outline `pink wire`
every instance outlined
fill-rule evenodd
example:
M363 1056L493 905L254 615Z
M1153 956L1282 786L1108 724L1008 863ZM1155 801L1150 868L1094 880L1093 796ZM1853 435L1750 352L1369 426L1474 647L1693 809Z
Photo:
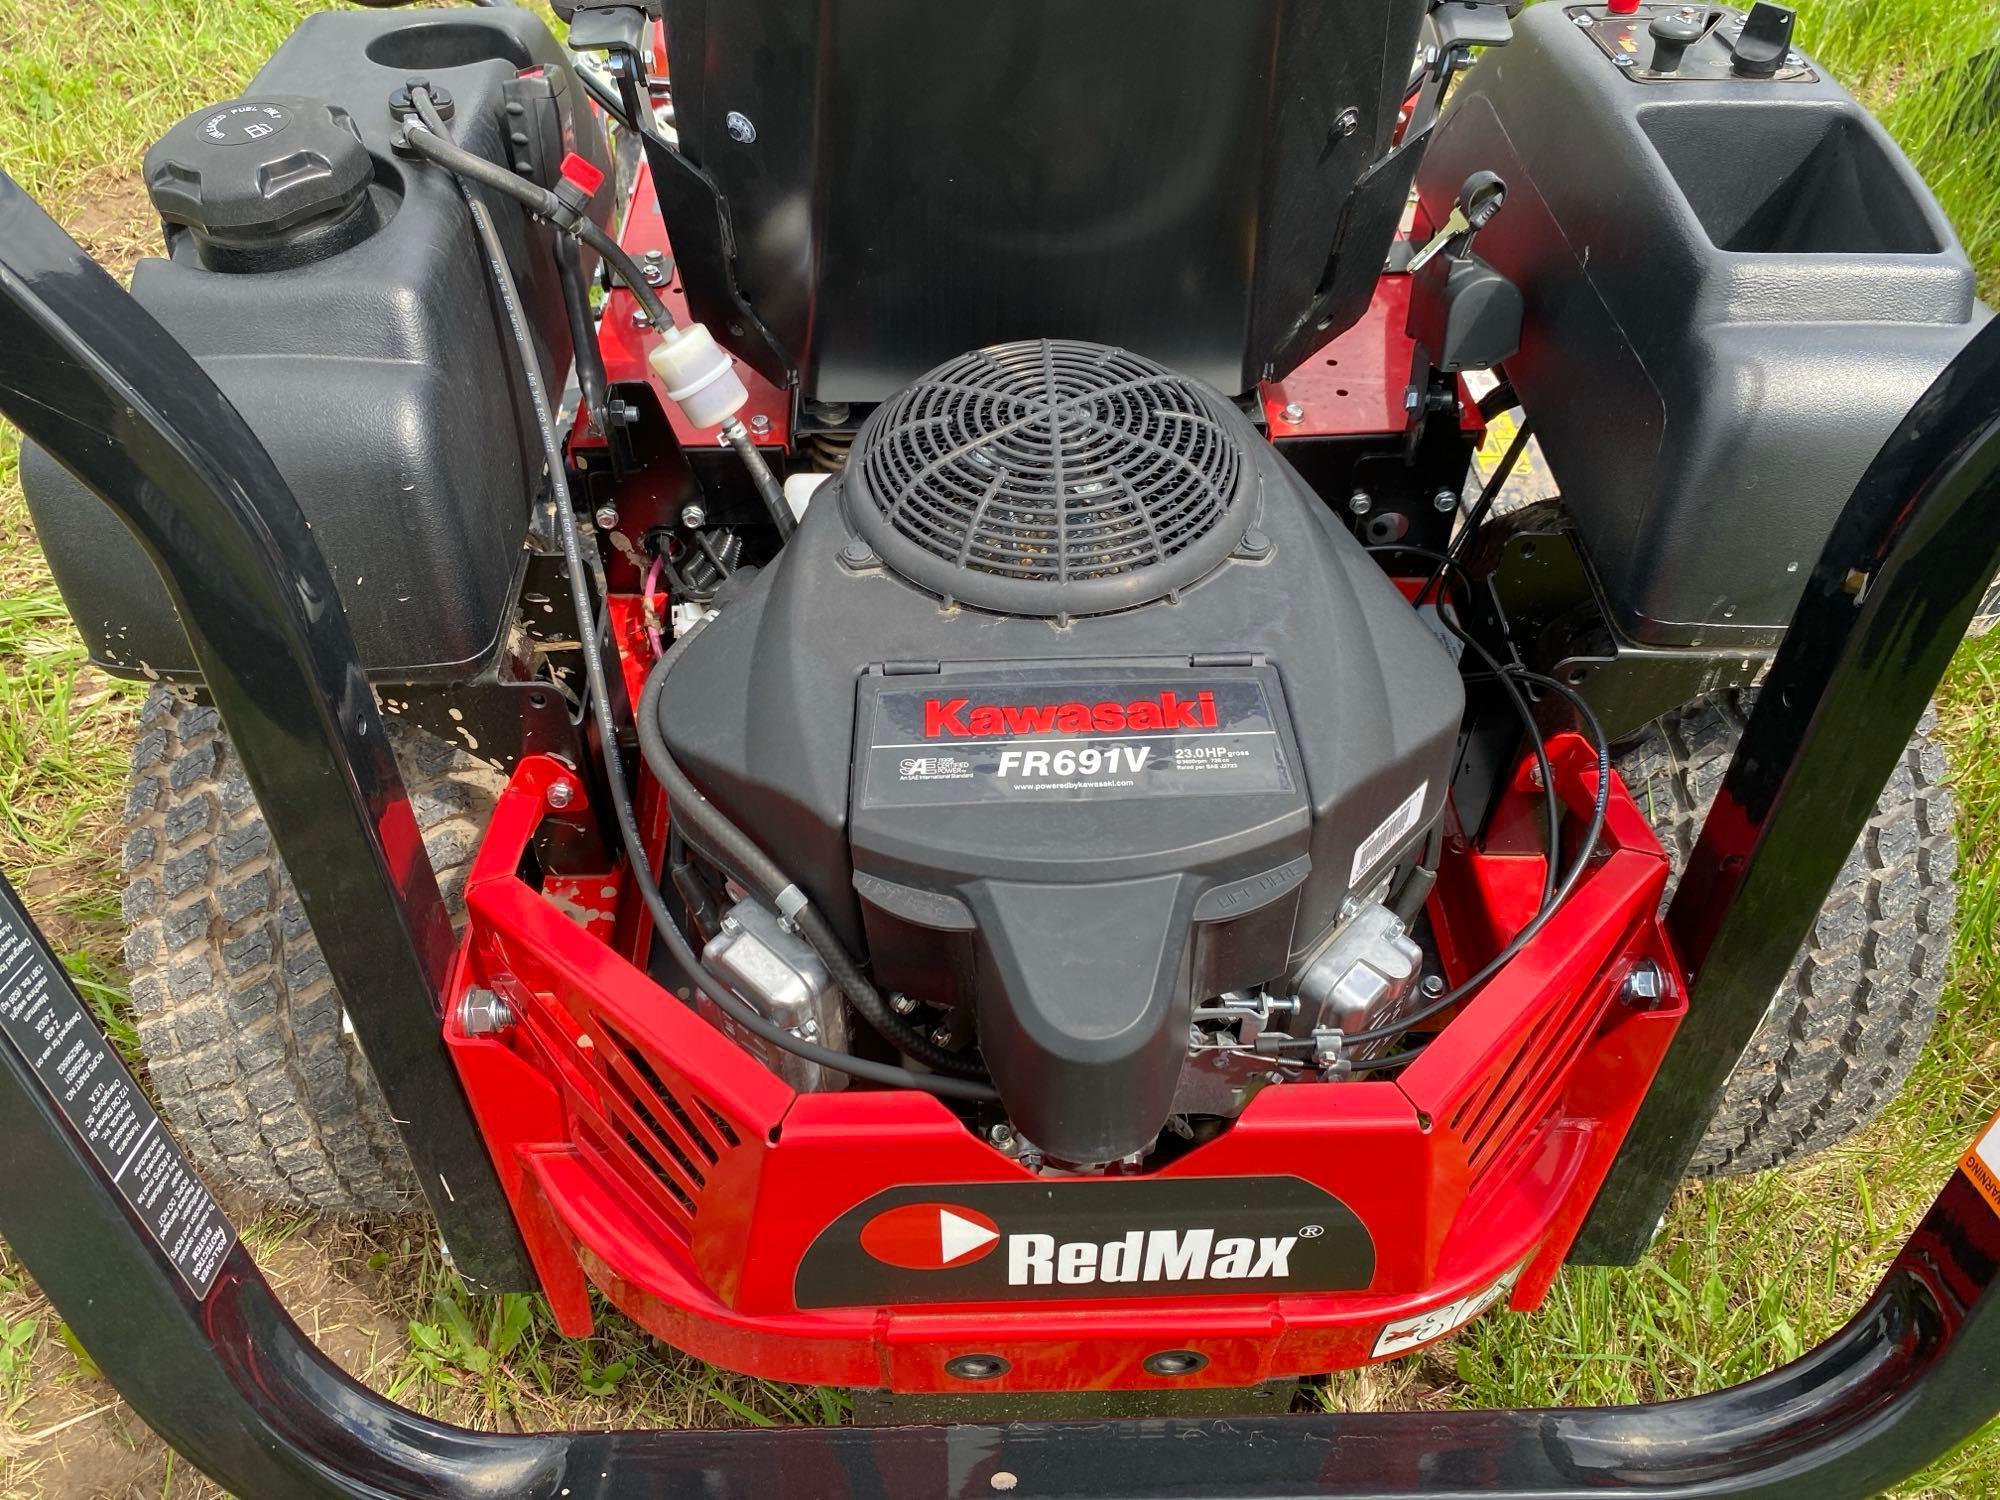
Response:
M655 556L644 579L642 607L647 637L655 659L662 656L665 650L663 635L656 621L653 602L657 584L663 570L664 557Z

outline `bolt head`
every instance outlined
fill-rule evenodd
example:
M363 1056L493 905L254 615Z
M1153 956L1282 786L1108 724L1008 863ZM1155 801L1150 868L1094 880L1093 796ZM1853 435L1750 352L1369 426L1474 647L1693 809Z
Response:
M657 287L663 284L667 280L666 275L662 267L656 264L648 264L641 267L642 278L649 285Z
M1671 978L1660 964L1652 960L1644 960L1634 965L1627 975L1621 988L1620 997L1626 1004L1643 1009L1654 1009L1671 997L1673 986Z
M1280 414L1282 420L1288 424L1297 425L1302 422L1305 414L1303 406L1296 402L1291 402L1284 407Z
M1365 492L1357 490L1350 496L1347 506L1350 513L1356 516L1364 516L1370 513L1373 508L1372 498Z
M631 323L633 327L643 329L651 326L651 318L644 308L634 310L631 316Z
M552 809L561 810L570 806L574 800L575 794L574 784L566 780L558 780L550 785L546 793L546 801Z
M680 513L681 524L690 529L696 529L705 524L706 516L704 507L693 502L683 506Z
M1435 974L1424 976L1420 986L1422 992L1428 999L1434 999L1443 994L1446 986L1442 976Z
M1434 508L1441 513L1450 513L1456 510L1459 504L1459 497L1457 493L1448 489L1441 489L1434 496L1433 500Z
M462 1030L469 1036L491 1036L509 1029L515 1022L514 1014L505 999L492 990L475 987L467 990L460 1001L459 1018Z
M1581 29L1590 29L1593 23L1592 18L1587 14L1578 14L1572 17L1574 24Z
M730 138L739 144L752 144L757 138L757 132L753 122L745 115L738 111L729 111L725 119L725 128Z
M657 265L664 260L664 252L658 248L648 249L644 254L645 261L650 264Z
M1635 60L1630 56L1619 52L1613 56L1614 64L1623 69L1630 69L1636 66Z
M768 415L761 413L751 415L748 425L753 432L759 434L767 433L772 425Z
M616 529L620 519L619 513L614 506L606 505L597 508L594 514L594 522L600 529L608 531Z

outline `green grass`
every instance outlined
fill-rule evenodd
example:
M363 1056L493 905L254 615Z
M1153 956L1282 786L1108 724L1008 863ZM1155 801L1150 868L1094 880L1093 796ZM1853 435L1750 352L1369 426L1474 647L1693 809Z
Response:
M1800 7L1799 40L1874 110L1922 173L1953 222L1981 276L1982 296L2000 301L2000 100L2000 8L1981 0L1812 0Z
M1962 649L1940 700L1961 805L1960 931L1955 976L1936 1038L1901 1101L1863 1137L1793 1171L1690 1188L1678 1198L1657 1251L1634 1271L1566 1270L1539 1314L1489 1317L1423 1357L1330 1380L1318 1398L1339 1407L1632 1402L1712 1389L1763 1371L1829 1333L1861 1302L2000 1090L2000 1041L1988 1021L2000 996L1994 929L2000 903L2000 634ZM608 1312L594 1340L562 1340L539 1300L468 1296L417 1225L335 1226L270 1214L249 1219L244 1235L291 1306L325 1340L348 1339L347 1364L409 1405L480 1426L532 1427L841 1421L841 1397L728 1376L662 1347ZM143 149L186 110L233 91L311 5L299 0L105 0L65 7L0 0L0 163L113 267L124 268L153 234L134 180ZM89 669L34 544L16 482L17 440L0 431L0 867L20 884L119 1042L129 1048L117 951L115 822L135 695ZM1800 38L1876 109L1935 188L1980 269L1987 296L2000 296L2000 8L1951 0L1808 0ZM0 1464L50 1392L86 1409L103 1395L64 1346L57 1318L0 1250ZM2000 1432L1990 1431L1899 1494L1964 1497L2000 1492ZM171 1493L186 1494L184 1469L165 1478Z

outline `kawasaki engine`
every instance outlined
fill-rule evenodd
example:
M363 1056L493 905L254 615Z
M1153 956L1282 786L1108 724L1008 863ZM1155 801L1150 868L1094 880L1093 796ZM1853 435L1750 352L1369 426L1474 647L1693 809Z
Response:
M1005 1137L1051 1163L1095 1168L1144 1156L1165 1131L1193 1134L1269 1082L1322 1076L1310 1052L1259 1043L1382 1016L1416 981L1415 950L1390 906L1440 818L1464 699L1455 664L1379 568L1233 406L1204 387L1117 348L1046 341L986 349L948 363L875 410L841 475L816 492L796 535L762 574L738 573L665 682L659 723L674 760L725 815L782 863L913 1028L989 1069L1006 1114ZM811 999L814 967L781 923L739 909L710 941L711 957L767 1008Z

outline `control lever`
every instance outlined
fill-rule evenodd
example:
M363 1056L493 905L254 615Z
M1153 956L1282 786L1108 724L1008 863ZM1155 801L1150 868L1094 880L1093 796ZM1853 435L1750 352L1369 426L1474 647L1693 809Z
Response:
M1679 69L1687 49L1707 35L1708 21L1702 10L1694 6L1683 6L1676 11L1663 13L1654 17L1648 29L1655 47L1649 69L1655 74L1672 74Z
M1408 266L1409 273L1414 275L1455 241L1462 241L1453 252L1461 256L1468 252L1472 237L1485 227L1504 205L1507 187L1497 173L1483 169L1467 178L1461 188L1456 204L1444 224L1412 258Z
M1746 77L1773 77L1790 54L1795 20L1794 10L1767 0L1757 0L1750 10L1743 29L1734 42L1732 67L1735 72Z

